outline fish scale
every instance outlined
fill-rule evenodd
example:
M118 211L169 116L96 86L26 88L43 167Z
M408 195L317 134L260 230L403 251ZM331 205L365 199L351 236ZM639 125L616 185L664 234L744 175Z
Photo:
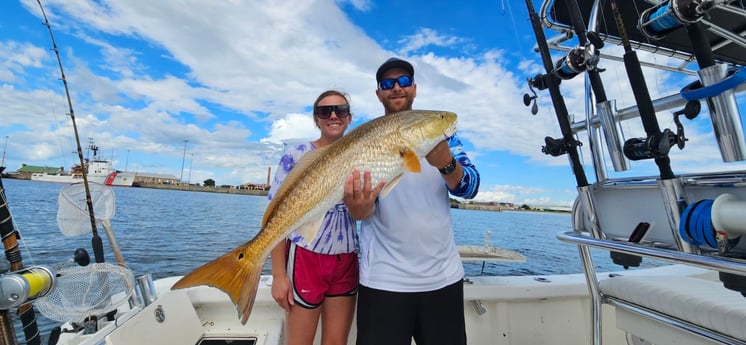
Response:
M269 252L293 230L297 229L309 238L313 238L318 230L326 212L342 201L345 182L353 170L370 171L373 186L382 181L387 183L380 195L395 187L395 180L406 171L420 172L420 160L439 143L455 132L456 114L443 111L413 110L379 117L355 128L330 145L305 154L290 172L267 207L262 223L262 229L255 237L228 253L188 273L171 288L176 289L204 285L215 287L227 293L236 306L242 325L247 322L252 308L260 275Z

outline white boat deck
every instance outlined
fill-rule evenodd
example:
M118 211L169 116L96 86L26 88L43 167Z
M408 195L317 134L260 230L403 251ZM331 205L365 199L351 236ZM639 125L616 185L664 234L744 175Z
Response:
M467 277L464 299L467 336L470 344L589 344L591 321L588 311L591 305L584 274L538 276L487 276ZM271 277L263 276L253 310L246 325L240 325L235 307L224 293L214 288L202 287L171 291L170 287L181 277L172 277L155 281L158 298L143 310L128 319L123 311L115 329L101 320L99 333L91 335L64 334L60 344L99 344L103 342L110 345L135 344L200 344L204 340L210 340L209 344L228 344L222 340L229 339L235 344L255 338L255 345L285 344L284 314L271 297ZM600 273L597 278L605 284L627 280L667 282L676 279L690 279L710 283L701 278L713 277L707 270L677 265L615 273L625 276L610 278L610 273ZM627 345L625 331L619 323L620 318L618 308L605 303L602 307L602 338L605 345ZM354 321L348 344L354 344L356 331ZM635 316L634 320L645 321L643 317ZM639 332L643 330L634 328L628 331ZM704 292L693 290L694 295Z

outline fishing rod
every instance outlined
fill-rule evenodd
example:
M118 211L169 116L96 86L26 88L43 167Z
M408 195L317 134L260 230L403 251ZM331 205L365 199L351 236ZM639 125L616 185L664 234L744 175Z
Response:
M597 103L606 102L607 98L600 75L600 71L595 68L600 58L600 49L605 45L596 33L592 31L587 32L583 21L581 12L577 1L567 1L566 3L574 32L578 39L579 45L576 49L581 48L585 55L582 60L582 65L580 71L587 73Z
M654 159L659 171L659 183L666 206L666 213L672 235L676 242L677 247L681 252L699 253L699 248L690 244L679 233L682 211L687 202L687 197L682 180L674 175L670 163L669 151L674 145L683 150L686 139L683 133L683 128L678 117L683 114L689 119L696 117L700 108L699 101L688 102L685 109L674 113L674 118L677 128L676 133L667 128L662 132L657 121L655 111L636 52L632 48L616 0L611 0L610 4L619 35L625 51L623 58L626 72L630 82L642 123L647 136L643 138L630 138L624 144L624 153L627 158L634 160Z
M546 136L545 141L546 145L542 147L542 152L555 156L559 156L567 153L569 157L570 162L576 181L577 187L584 187L589 185L586 176L579 158L577 147L583 144L575 139L569 122L569 116L567 108L559 88L560 78L552 71L555 69L549 51L548 45L538 15L535 11L531 0L525 0L532 26L534 32L545 69L547 73L542 75L538 75L529 80L529 85L537 88L541 90L548 89L550 94L562 135L562 139L556 139Z
M586 74L595 98L595 107L604 135L610 158L615 171L623 171L628 170L627 162L624 158L621 147L616 117L615 103L608 100L605 91L600 75L601 70L597 66L600 59L600 49L604 47L604 42L595 31L587 31L582 16L578 2L573 0L566 3L574 33L578 37L579 47L572 50L581 49L585 54L582 63L583 70ZM593 152L593 146L591 146L597 174L600 180L605 178L605 171L601 167L602 165L599 152ZM592 129L588 127L589 135L593 135ZM568 53L568 61L570 56Z
M1 176L5 168L4 166L0 166L0 234L5 252L5 257L8 261L10 265L10 271L18 271L23 269L22 255L19 249L18 242L19 236L18 232L14 229L12 217L9 209ZM34 345L40 344L41 340L34 310L32 303L26 303L18 306L17 311L22 324L23 330L27 344ZM8 309L0 309L0 318L2 322L0 341L3 344L15 344L16 340L13 331L13 326L8 314Z
M678 136L668 129L662 133L655 115L655 111L636 52L632 49L619 9L615 0L611 0L610 4L613 12L616 25L625 51L623 58L625 67L639 111L643 126L647 136L646 138L633 138L626 141L624 145L625 156L631 160L653 159L658 167L661 180L667 180L676 178L670 166L670 160L668 153L673 145L677 143Z
M81 144L70 94L68 86L60 56L52 30L46 14L40 0L37 1L44 19L44 24L47 28L52 42L53 48L59 67L69 109L68 115L71 117L77 148L77 153L82 169L83 184L85 189L86 203L90 220L92 233L92 247L96 264L105 262L103 248L102 240L98 233L90 189L87 174L87 166L83 154Z

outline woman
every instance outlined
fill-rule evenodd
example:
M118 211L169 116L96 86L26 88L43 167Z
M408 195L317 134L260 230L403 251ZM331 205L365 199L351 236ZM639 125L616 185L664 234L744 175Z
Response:
M322 320L322 345L346 344L355 308L358 279L358 264L357 255L358 241L355 221L349 214L343 202L327 211L316 238L304 238L295 230L289 234L288 240L280 243L271 252L272 273L273 277L272 296L287 313L287 345L312 344L320 316ZM281 159L268 196L271 199L288 173L305 153L328 145L342 137L352 120L347 94L334 90L324 91L316 100L313 109L314 122L321 132L317 140L288 148Z

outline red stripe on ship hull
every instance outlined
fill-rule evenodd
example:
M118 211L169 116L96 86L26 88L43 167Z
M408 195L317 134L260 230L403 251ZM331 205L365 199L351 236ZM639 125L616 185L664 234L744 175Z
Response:
M107 177L105 181L105 185L112 185L117 175L117 171L110 173Z

